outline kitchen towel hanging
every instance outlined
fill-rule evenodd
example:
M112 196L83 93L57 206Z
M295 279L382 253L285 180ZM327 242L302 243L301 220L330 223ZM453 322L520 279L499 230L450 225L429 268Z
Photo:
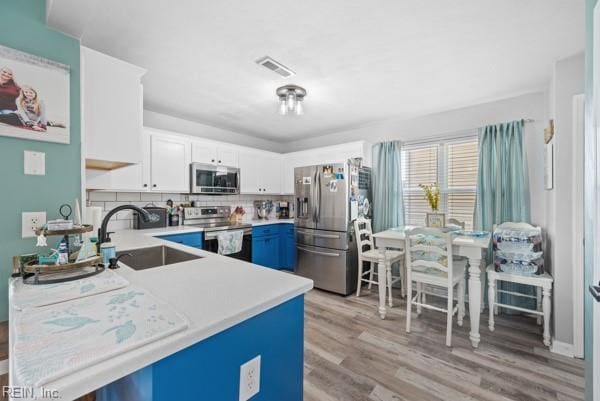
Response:
M226 231L222 232L217 235L218 243L218 254L223 255L228 255L237 253L241 252L242 248L243 240L243 230L236 230L234 231Z

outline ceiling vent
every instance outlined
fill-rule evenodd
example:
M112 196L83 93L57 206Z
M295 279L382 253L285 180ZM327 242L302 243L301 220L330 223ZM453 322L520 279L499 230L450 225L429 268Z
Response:
M295 75L295 72L278 62L268 56L265 56L256 61L257 64L261 65L270 70L285 78L291 77L291 76Z

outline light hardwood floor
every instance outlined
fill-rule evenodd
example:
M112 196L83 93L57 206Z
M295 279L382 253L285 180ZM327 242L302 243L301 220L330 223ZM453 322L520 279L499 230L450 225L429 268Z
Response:
M410 335L405 332L405 302L396 295L394 308L390 309L386 320L381 320L377 313L377 292L365 290L360 298L353 296L343 297L312 289L306 296L305 309L305 401L374 401L555 400L566 401L583 399L584 383L582 361L551 354L542 344L541 329L532 318L498 316L496 323L496 332L488 332L486 317L482 315L482 342L475 351L468 340L469 322L467 318L463 327L453 326L453 348L445 347L445 314L427 310L418 318L414 317ZM7 353L7 343L1 341L4 327L0 324L0 354ZM92 401L96 398L91 394L77 401ZM7 384L7 375L1 375L0 386Z
M454 323L452 348L445 347L446 314L425 309L419 318L414 315L410 334L405 332L406 303L396 295L394 307L389 310L386 320L381 320L377 313L377 290L370 291L366 290L359 299L354 295L343 297L314 289L306 295L305 310L305 401L343 401L374 400L378 401L529 400L582 400L584 395L583 361L552 354L542 344L541 327L535 324L535 319L502 315L497 318L495 333L488 332L486 316L482 315L481 330L482 339L478 350L470 346L468 313L462 328Z

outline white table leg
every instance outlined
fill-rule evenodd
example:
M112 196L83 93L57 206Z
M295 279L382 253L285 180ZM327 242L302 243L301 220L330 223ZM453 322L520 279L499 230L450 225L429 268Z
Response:
M536 297L536 307L538 312L542 312L542 288L540 287L535 287ZM544 322L543 321L542 316L538 316L537 319L537 324L540 325Z
M481 260L480 265L480 270L481 276L480 274L481 288L481 300L480 313L484 313L485 303L485 292L486 278L487 276L485 262L484 260Z
M471 329L470 334L471 345L476 348L480 341L479 327L480 323L481 303L481 289L482 291L480 276L481 272L480 268L481 256L479 258L473 257L469 257L469 281L468 285L469 289L469 313Z
M488 298L489 320L489 330L493 332L495 328L494 313L495 308L494 305L496 301L495 299L496 293L496 281L494 277L488 277L488 281L489 285L488 290Z
M386 291L387 287L386 278L387 276L386 271L386 267L385 258L382 257L377 265L378 271L378 283L379 303L379 307L378 309L381 319L385 319L386 313Z
M550 346L551 343L550 338L550 327L551 305L551 288L545 287L543 289L543 295L542 306L544 317L544 326L543 341L545 346Z

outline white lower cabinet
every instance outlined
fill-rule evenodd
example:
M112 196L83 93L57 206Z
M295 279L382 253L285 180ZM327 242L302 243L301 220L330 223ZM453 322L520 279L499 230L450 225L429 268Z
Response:
M190 141L182 137L150 132L150 165L151 191L166 192L189 192L189 167L191 154L190 147Z

